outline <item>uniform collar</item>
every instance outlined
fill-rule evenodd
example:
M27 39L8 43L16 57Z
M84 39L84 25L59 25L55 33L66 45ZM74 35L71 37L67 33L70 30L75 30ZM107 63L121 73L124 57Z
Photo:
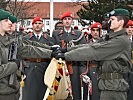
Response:
M127 37L129 38L128 39L131 41L133 40L132 37L133 39L132 35Z
M42 32L38 34L36 34L35 32L33 33L36 37L39 36L39 40L43 34L43 32Z
M69 33L73 30L71 28L68 30L67 31L65 27L64 26L64 31L68 33Z
M39 37L40 39L42 35L44 39L45 37L47 40L47 33L43 32L42 31L39 35ZM36 34L32 32L28 34L28 37L29 39L33 37L33 36L37 37L37 34Z
M92 37L92 41L95 42L98 40L93 38Z
M125 29L123 29L117 32L113 32L109 33L109 38L117 37L118 36L122 35L126 35L127 33Z
M69 31L71 32L66 31L69 33L73 35L76 35L75 30L74 32L73 28L70 28ZM64 28L60 30L59 31L59 35L65 34L66 32Z
M11 37L7 35L3 35L5 36L0 36L1 43L6 46L10 45L14 40L15 42L15 38Z

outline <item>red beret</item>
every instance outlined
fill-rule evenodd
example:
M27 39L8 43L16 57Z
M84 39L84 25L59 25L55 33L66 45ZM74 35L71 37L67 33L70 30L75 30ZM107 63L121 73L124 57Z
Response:
M96 22L90 26L90 29L95 28L102 28L102 25L98 22Z
M70 12L66 12L62 15L61 15L60 19L62 20L66 17L69 17L74 18L73 14Z
M78 29L78 26L74 26L74 29Z
M23 31L24 29L21 25L19 28L20 31Z
M127 29L129 26L133 26L133 21L131 20L129 20L126 26Z
M43 23L43 19L42 18L38 16L39 17L35 17L32 21L32 25L33 24L37 21L42 21Z

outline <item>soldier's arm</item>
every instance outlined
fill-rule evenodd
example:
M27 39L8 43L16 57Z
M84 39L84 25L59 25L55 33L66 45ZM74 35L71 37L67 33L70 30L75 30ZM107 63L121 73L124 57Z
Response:
M12 74L12 73L16 72L18 68L16 63L14 62L9 62L5 64L1 64L0 67L0 79Z
M123 51L126 47L128 49L130 48L129 44L130 45L128 42L123 39L114 39L113 41L109 41L102 43L96 43L91 46L89 45L84 46L86 47L80 47L78 48L65 53L65 59L69 61L81 61L96 60L96 61L103 60L108 60L117 58Z
M51 53L53 51L45 48L43 48L30 45L27 45L25 44L21 41L19 41L18 50L18 56L22 57L23 58L51 58Z
M76 45L71 47L67 47L67 51L70 51L81 47L85 47L89 45L90 44L78 44L80 45Z
M47 49L51 49L51 46L38 42L34 41L31 41L27 39L24 39L23 42L24 43L27 45L31 45L44 48Z

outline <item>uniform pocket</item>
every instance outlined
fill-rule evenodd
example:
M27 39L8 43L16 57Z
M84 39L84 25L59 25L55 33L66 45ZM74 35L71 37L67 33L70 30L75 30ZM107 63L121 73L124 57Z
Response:
M128 81L126 81L123 79L118 79L110 80L106 80L100 79L98 85L99 89L102 90L115 91L128 91L129 87L129 86L127 82Z

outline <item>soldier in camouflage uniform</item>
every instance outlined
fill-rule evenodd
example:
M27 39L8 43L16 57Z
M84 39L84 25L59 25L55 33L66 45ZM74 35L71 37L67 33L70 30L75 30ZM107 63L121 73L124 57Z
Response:
M18 82L16 78L16 72L18 68L17 64L15 63L15 59L9 59L9 51L11 51L13 50L10 50L10 46L16 42L16 37L15 39L10 37L7 32L9 32L11 29L12 24L12 20L14 17L17 21L17 19L10 13L4 10L0 9L0 42L0 78L1 76L0 81L0 100L18 100L19 98L19 86ZM38 47L36 47L29 45L24 44L22 40L18 39L17 40L17 52L16 51L13 55L17 53L18 56L22 58L22 59L27 58L43 58L41 59L47 58L51 59L51 53L52 51L47 49L51 49L52 48L48 46L48 48L46 49Z
M100 100L127 100L127 92L129 88L129 85L125 78L125 75L131 71L132 64L131 63L131 44L128 38L126 30L124 28L126 25L129 19L129 14L128 10L120 8L116 9L115 9L109 13L111 22L110 29L114 31L110 33L109 34L108 40L99 43L95 43L91 45L86 45L86 47L81 45L76 46L67 50L70 52L67 52L64 54L58 51L55 56L56 58L60 58L65 59L68 61L81 61L94 60L99 61L101 62L101 66L99 68L99 77L98 86L101 92L100 96Z

